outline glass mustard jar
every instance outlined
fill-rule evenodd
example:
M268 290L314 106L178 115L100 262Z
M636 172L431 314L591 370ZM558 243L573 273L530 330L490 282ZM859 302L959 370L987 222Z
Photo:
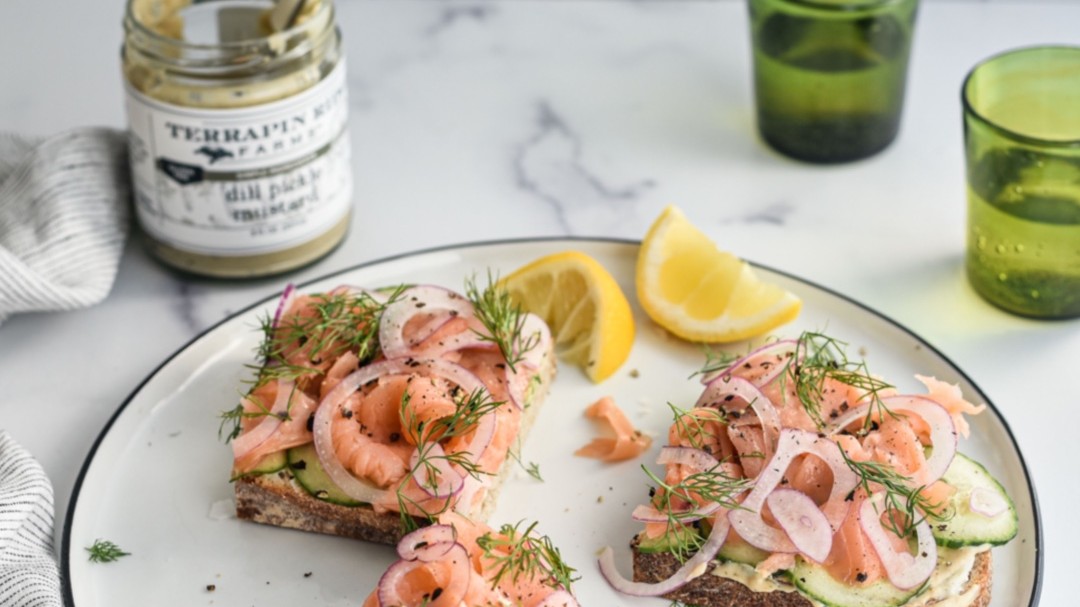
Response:
M351 215L352 186L345 63L331 0L305 0L287 28L275 31L270 15L275 3L266 0L129 0L124 21L123 72L125 82L134 206L150 252L165 263L186 272L219 277L256 277L288 271L322 258L343 240Z

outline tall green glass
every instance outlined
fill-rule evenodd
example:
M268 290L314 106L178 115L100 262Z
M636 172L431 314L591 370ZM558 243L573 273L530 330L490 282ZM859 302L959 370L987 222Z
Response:
M1037 318L1068 318L1080 316L1080 47L1037 47L1011 51L986 60L971 71L962 88L967 173L968 223L966 266L970 283L986 300L1012 313Z
M774 149L790 157L816 163L848 162L870 156L889 146L898 132L904 97L907 69L918 0L748 0L752 32L754 75L758 130L765 141Z

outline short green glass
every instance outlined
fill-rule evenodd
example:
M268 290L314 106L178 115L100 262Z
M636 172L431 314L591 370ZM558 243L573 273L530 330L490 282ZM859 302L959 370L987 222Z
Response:
M991 58L976 66L969 74L962 89L967 174L968 222L966 266L968 277L975 290L989 302L1012 313L1035 318L1070 318L1080 316L1080 47L1036 47L1011 51Z
M840 163L872 156L887 147L897 136L903 106L909 55L919 0L748 0L752 32L754 77L758 129L763 139L775 150L792 158L815 163Z

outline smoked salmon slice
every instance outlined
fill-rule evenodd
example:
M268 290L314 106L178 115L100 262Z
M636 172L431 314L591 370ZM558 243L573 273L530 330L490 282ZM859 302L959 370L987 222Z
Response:
M602 432L606 435L594 439L589 443L575 451L575 455L597 459L608 462L618 462L638 457L648 450L652 442L651 438L637 430L611 397L607 395L586 408L585 417L598 421Z

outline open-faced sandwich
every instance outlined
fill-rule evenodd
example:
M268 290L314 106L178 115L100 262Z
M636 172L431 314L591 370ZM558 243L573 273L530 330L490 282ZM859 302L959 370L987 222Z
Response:
M620 576L610 547L601 554L600 569L614 588L629 595L666 597L693 606L817 607L985 607L991 598L991 547L1010 541L1018 531L1014 505L996 480L979 464L957 451L958 439L970 431L964 416L984 409L964 400L957 387L919 375L928 393L904 395L867 371L864 363L847 360L841 344L821 334L806 333L798 339L774 342L740 358L706 366L704 391L693 408L672 407L676 415L659 458L665 473L653 476L651 499L632 513L645 527L632 541L634 580Z
M549 538L538 533L535 524L504 525L496 530L452 512L441 514L437 523L417 530L403 537L396 548L399 558L381 577L376 588L364 603L365 607L579 607L570 589L576 571L563 561L558 549Z
M372 290L343 286L326 293L300 295L290 286L284 293L274 316L266 319L255 379L239 405L225 416L234 457L233 470L237 517L261 523L394 544L406 533L450 511L484 521L493 505L503 477L518 458L521 443L556 373L551 334L538 317L520 312L494 285L480 290L469 280L464 295L437 286L414 286Z

